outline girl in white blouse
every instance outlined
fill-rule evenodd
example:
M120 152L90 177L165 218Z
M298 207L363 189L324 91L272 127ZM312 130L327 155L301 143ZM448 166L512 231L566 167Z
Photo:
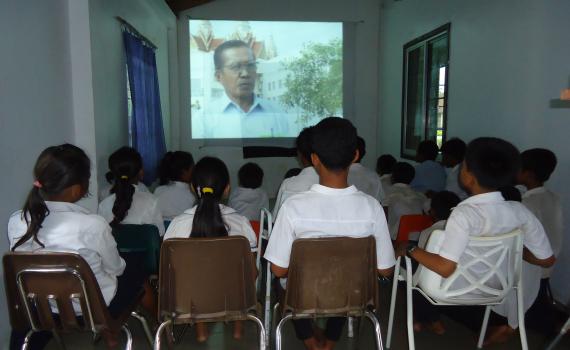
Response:
M161 162L159 169L160 186L155 189L154 194L158 201L158 204L164 219L170 221L175 217L183 213L184 211L193 207L196 200L190 189L190 182L194 161L191 153L180 151L166 153Z

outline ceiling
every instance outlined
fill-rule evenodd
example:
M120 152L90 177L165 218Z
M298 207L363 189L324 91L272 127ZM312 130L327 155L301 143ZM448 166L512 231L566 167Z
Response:
M175 15L177 15L181 12L203 4L208 3L213 1L215 0L165 0L165 1Z

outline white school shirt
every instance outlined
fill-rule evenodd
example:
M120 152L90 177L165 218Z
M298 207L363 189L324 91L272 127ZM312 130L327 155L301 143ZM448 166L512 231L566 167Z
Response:
M377 199L381 204L385 197L385 193L383 189L381 181L377 173L365 167L360 163L354 163L349 167L348 179L348 183L355 186L359 190Z
M184 212L184 211L193 207L196 201L194 194L191 192L189 183L177 181L173 181L168 184L159 186L155 189L154 194L158 202L158 204L164 220L171 220Z
M424 194L416 191L411 188L409 184L397 183L392 185L390 194L386 196L383 205L388 207L388 224L390 235L394 241L397 237L400 219L404 215L408 215L423 214L425 204L428 199Z
M255 251L257 246L257 240L254 232L248 219L243 216L238 214L235 210L220 203L220 209L222 216L222 218L227 227L229 236L243 236L248 239L252 251ZM194 206L172 220L163 239L166 240L172 238L189 238L192 230L194 216L197 206Z
M559 196L545 187L539 187L526 191L522 196L522 202L538 219L543 226L555 256L559 256L563 242L563 215L562 208ZM549 278L552 272L552 268L543 268L542 278Z
M377 269L387 269L395 265L394 252L390 238L383 209L376 199L358 190L353 186L342 189L334 189L317 184L312 186L310 190L290 197L282 206L272 231L264 257L272 263L284 268L289 267L292 245L295 239L329 237L365 237L373 235L376 241ZM282 279L282 287L286 282Z
M153 194L135 190L133 196L130 209L129 207L126 217L120 222L123 224L134 224L138 225L145 224L155 225L158 229L161 236L163 236L165 232L164 221L157 200ZM116 195L112 194L101 202L98 209L98 214L102 216L109 223L113 220L114 216L112 211L115 201Z
M267 193L261 188L251 189L252 188L237 187L232 190L228 202L228 206L236 210L241 215L247 218L248 220L259 221L262 207L263 208L269 209L269 201Z
M111 195L111 190L113 186L112 184L105 183L99 193L99 202L101 202L105 199ZM140 182L139 183L134 185L135 186L135 190L138 191L147 193L151 193L147 186L144 183Z
M445 190L455 193L461 200L467 199L468 195L461 187L459 183L460 164L458 164L452 168L446 168L447 175L446 182Z
M507 233L520 228L523 233L523 244L528 249L539 259L546 259L553 255L550 244L542 226L536 217L522 203L511 201L505 201L500 192L491 192L470 197L459 204L452 212L447 221L439 255L451 261L465 263L469 261L469 257L463 255L470 238L484 235L491 236ZM525 311L530 307L536 298L540 284L541 267L523 262L522 272L524 296L524 303ZM515 293L511 293L502 304L492 307L494 311L508 318L509 325L513 328L518 328L517 307ZM487 269L483 268L479 272L483 274L488 273ZM476 269L472 268L471 273L477 273Z
M275 221L278 214L280 208L286 199L295 194L307 191L311 188L312 185L319 183L319 177L314 167L310 166L305 168L296 176L284 179L279 189L272 215Z
M384 196L385 196L389 195L392 187L392 178L391 174L385 174L381 176L380 175L380 179L383 191L384 191Z
M27 241L18 247L15 251L42 252L57 252L76 253L83 257L92 270L107 305L109 304L115 295L117 287L117 276L121 276L126 266L124 260L120 257L116 246L116 242L111 233L111 229L105 220L98 215L90 214L88 210L73 203L45 201L49 211L38 233L38 240L44 244L44 248L32 240ZM8 236L11 248L27 232L27 224L22 216L22 210L16 212L10 217L8 225ZM81 308L77 304L74 309L80 312Z

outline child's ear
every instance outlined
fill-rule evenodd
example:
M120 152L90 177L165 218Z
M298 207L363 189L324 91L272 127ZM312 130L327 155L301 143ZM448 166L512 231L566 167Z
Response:
M228 183L225 188L223 193L223 197L226 198L228 197L230 192L231 188L230 184Z
M321 164L320 160L317 154L315 153L311 153L310 159L313 166L314 167L320 166Z
M355 150L355 155L353 161L352 159L352 163L356 163L358 160L360 156L360 153L358 149Z

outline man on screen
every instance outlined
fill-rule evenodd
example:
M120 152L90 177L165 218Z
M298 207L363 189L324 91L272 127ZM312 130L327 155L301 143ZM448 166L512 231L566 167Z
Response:
M215 79L223 86L225 93L219 98L210 100L203 113L203 133L205 138L247 138L270 137L282 137L287 136L288 126L287 120L288 116L273 103L257 96L254 91L257 78L257 64L254 53L248 44L239 40L228 40L217 47L214 53Z

